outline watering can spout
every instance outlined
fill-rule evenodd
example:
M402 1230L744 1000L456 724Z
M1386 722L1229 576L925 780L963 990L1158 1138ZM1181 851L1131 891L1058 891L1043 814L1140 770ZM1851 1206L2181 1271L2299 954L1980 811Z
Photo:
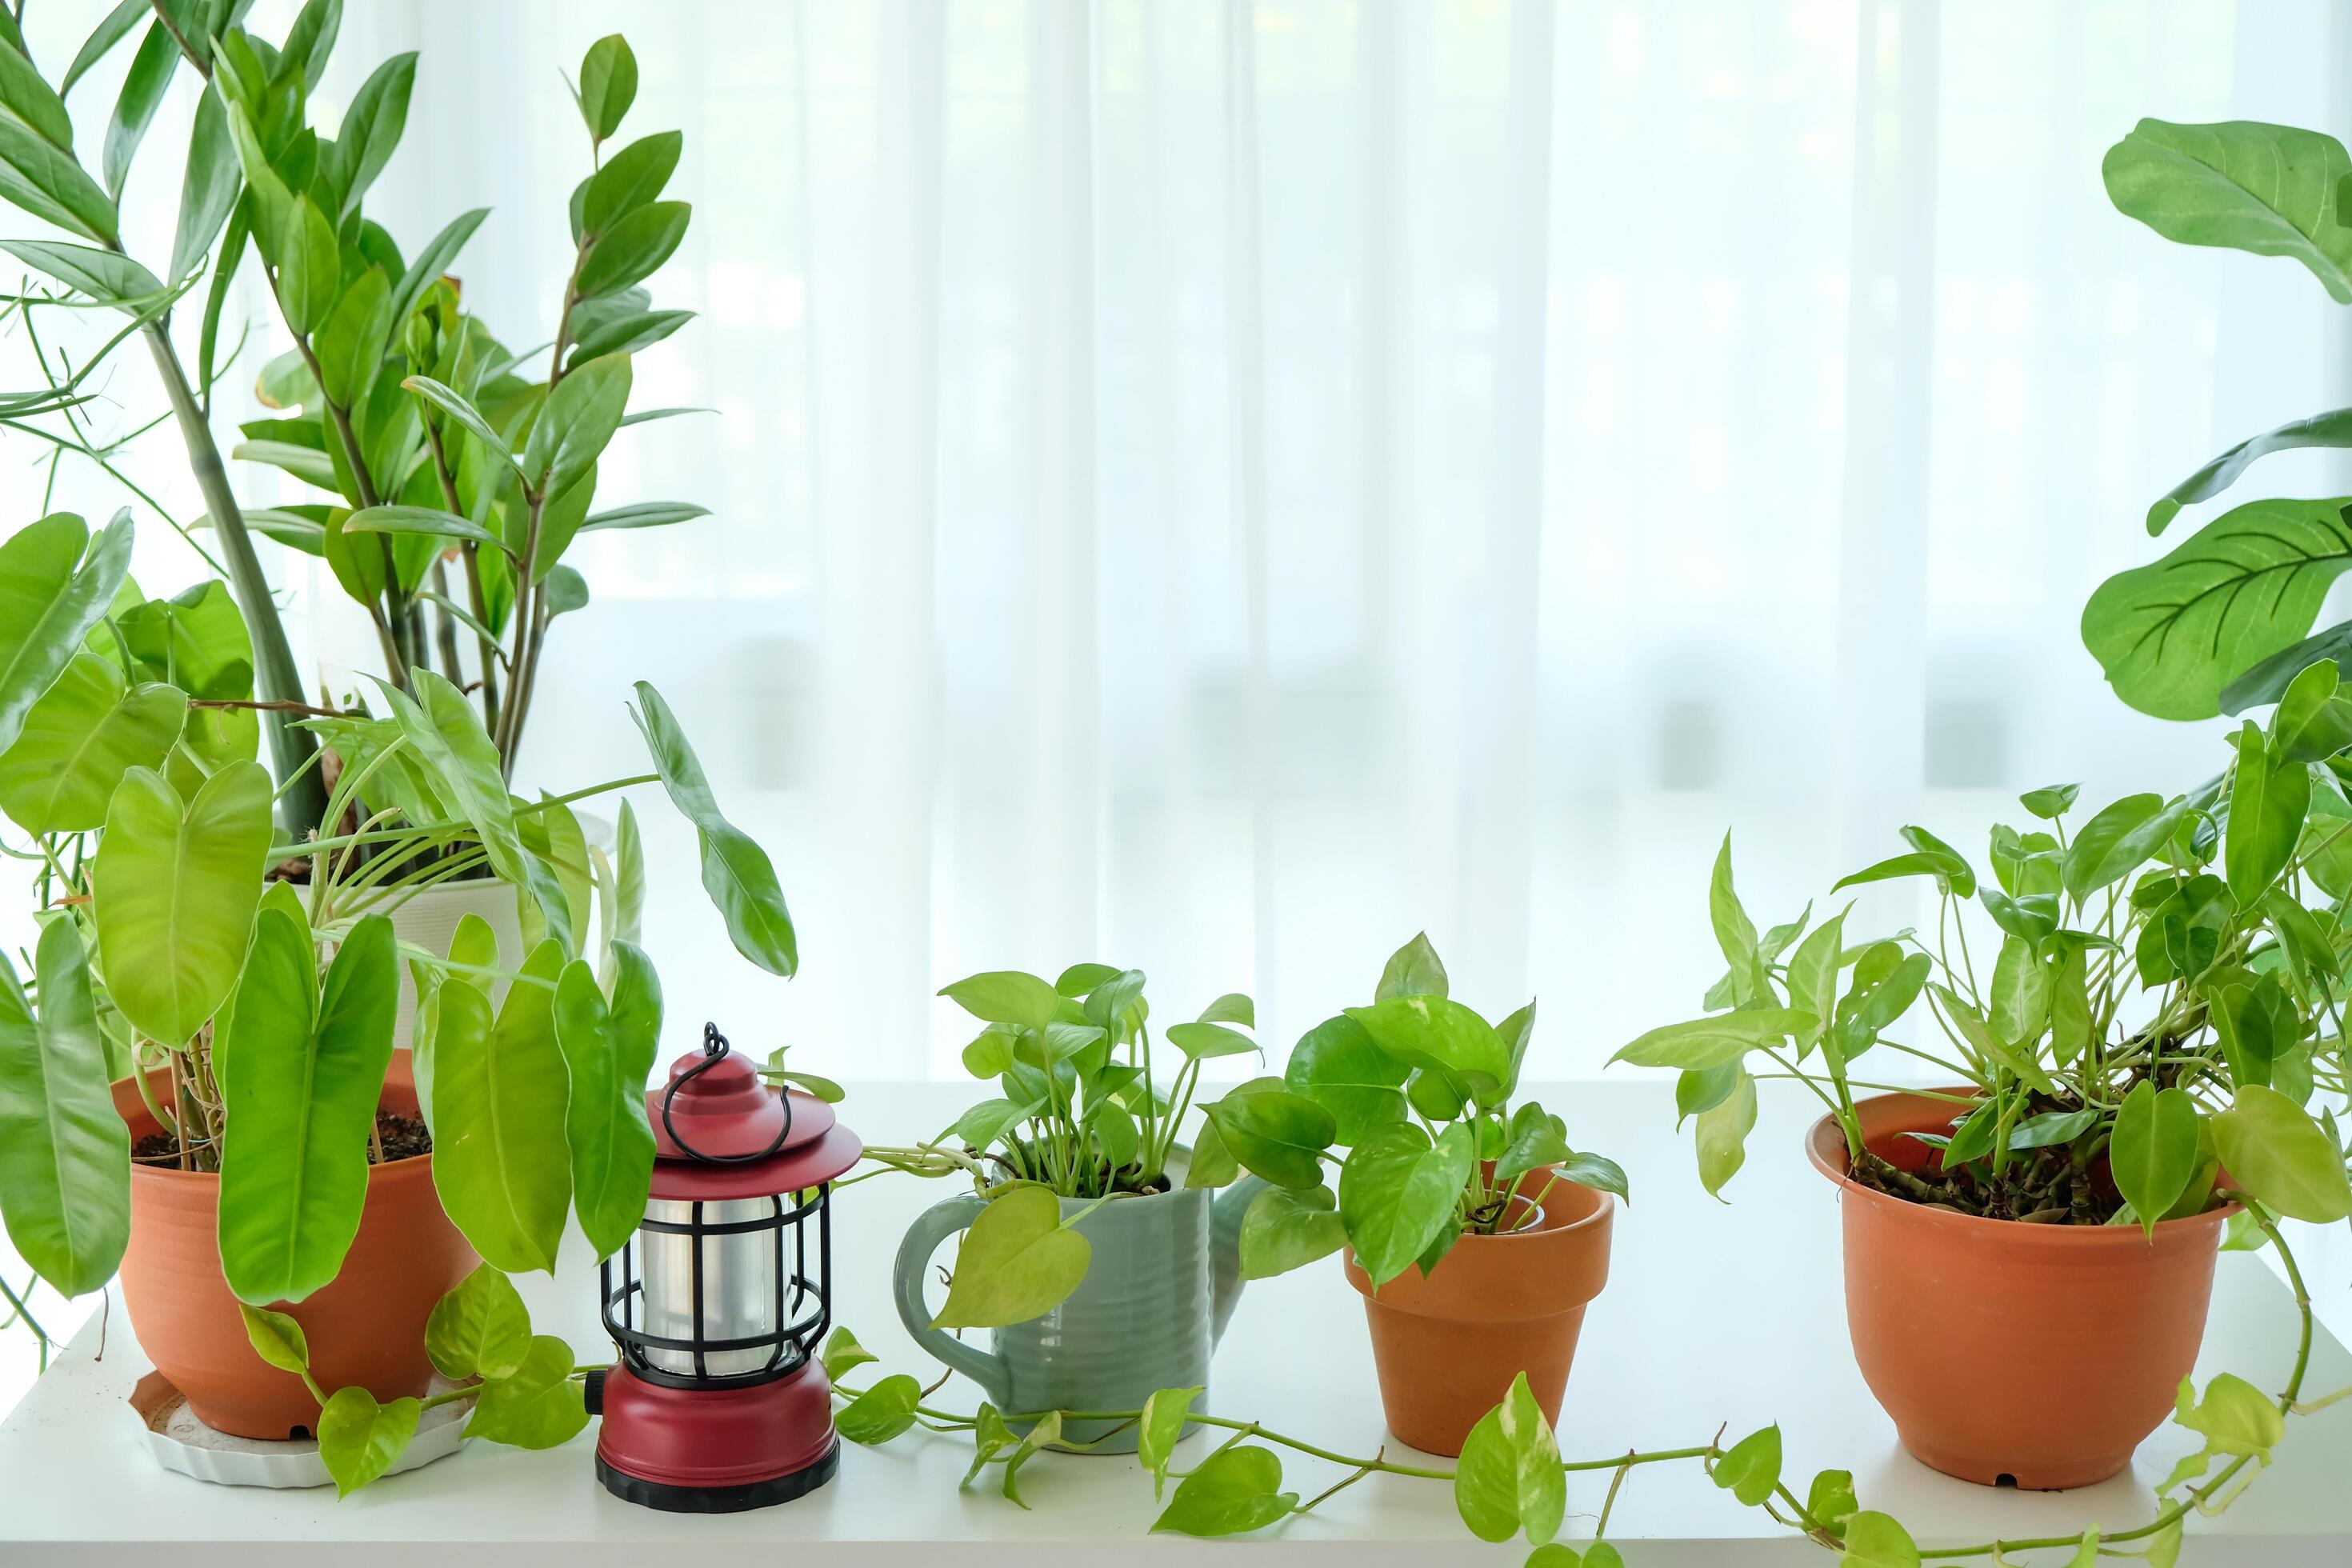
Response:
M1216 1196L1213 1207L1212 1239L1213 1306L1212 1342L1221 1338L1236 1305L1244 1285L1238 1254L1243 1220L1252 1201L1267 1184L1261 1179L1245 1172Z

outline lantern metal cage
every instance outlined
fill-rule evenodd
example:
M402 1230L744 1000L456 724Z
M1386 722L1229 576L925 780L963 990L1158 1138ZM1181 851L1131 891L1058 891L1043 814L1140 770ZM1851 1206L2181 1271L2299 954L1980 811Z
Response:
M656 1508L693 1512L730 1511L787 1500L825 1482L839 1463L819 1346L831 1326L832 1185L860 1156L860 1140L814 1096L769 1088L713 1026L706 1026L702 1050L678 1058L646 1103L656 1151L644 1219L620 1250L600 1266L601 1317L618 1353L615 1364L589 1377L588 1408L603 1419L597 1447L597 1475L615 1495Z

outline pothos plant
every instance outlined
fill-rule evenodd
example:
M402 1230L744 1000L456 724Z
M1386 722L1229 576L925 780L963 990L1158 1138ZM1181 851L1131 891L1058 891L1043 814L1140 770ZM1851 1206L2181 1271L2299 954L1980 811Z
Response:
M1206 1109L1210 1131L1195 1160L1237 1164L1270 1184L1249 1204L1239 1239L1244 1278L1276 1275L1350 1246L1376 1288L1417 1264L1426 1274L1465 1237L1501 1235L1533 1222L1553 1184L1564 1179L1625 1196L1627 1178L1612 1160L1570 1147L1564 1121L1531 1100L1511 1105L1535 1022L1533 1001L1496 1025L1449 995L1447 973L1425 934L1418 934L1388 960L1370 1005L1346 1009L1300 1037L1282 1074L1241 1084Z
M370 616L383 649L381 678L407 691L411 668L434 668L478 701L504 776L511 774L552 619L587 604L585 583L562 558L580 533L680 522L705 513L689 502L642 501L596 511L598 459L621 427L683 410L629 410L632 355L675 331L692 313L653 310L641 282L674 253L689 225L688 205L662 197L683 146L674 131L609 149L637 89L636 62L618 34L588 49L574 90L590 137L591 166L569 204L573 246L551 345L512 353L471 313L447 271L488 212L458 216L411 255L366 211L366 197L402 139L418 62L413 52L384 60L355 91L332 136L311 121L312 100L341 26L341 0L310 0L274 45L240 26L251 0L155 0L114 6L53 85L32 63L13 14L0 26L0 195L72 237L0 241L66 291L16 296L45 387L0 401L16 429L94 462L152 506L110 461L122 441L99 442L82 417L93 375L134 334L149 348L221 557L181 530L232 589L253 638L253 659L197 696L260 700L289 830L327 829L325 779L303 766L319 742L299 721L307 692L253 541L262 534L324 560L338 583ZM249 255L292 347L262 370L258 392L278 416L247 423L232 456L276 467L332 499L249 511L238 502L212 426L215 384L236 351L223 342L224 308ZM183 66L205 80L188 141L173 254L160 271L126 253L120 219L122 192L151 121ZM142 29L93 176L78 157L65 97L132 33ZM30 323L36 309L60 304L121 311L131 324L55 371ZM172 328L173 306L208 281L191 372Z
M1162 1064L1172 1047L1178 1064L1164 1084L1154 1074L1152 1028L1143 971L1092 963L1070 966L1054 982L1015 970L977 973L940 990L985 1026L961 1054L962 1066L977 1079L995 1081L1002 1092L974 1105L934 1140L905 1147L867 1147L866 1158L881 1168L929 1176L966 1175L992 1203L971 1226L938 1323L951 1328L1003 1326L1034 1319L1065 1300L1086 1278L1090 1248L1075 1226L1093 1206L1065 1218L1058 1199L1108 1201L1167 1191L1177 1174L1193 1185L1212 1184L1201 1152L1177 1173L1181 1131L1209 1058L1256 1051L1254 1004L1238 992L1217 996L1195 1019L1162 1027ZM1030 1244L1059 1230L1069 1239L1046 1248Z
M2241 504L2205 522L2162 558L2110 577L2090 598L2082 616L2082 636L2120 697L2139 711L2171 719L2200 719L2272 703L2311 663L2352 655L2352 619L2312 632L2332 583L2352 562L2352 524L2343 498L2267 498ZM2337 138L2308 130L2250 121L2183 125L2146 118L2107 152L2101 172L2115 207L2178 244L2232 248L2299 262L2338 304L2352 304L2352 162ZM2237 442L2151 503L2144 522L2151 538L2162 534L2184 509L2220 497L2266 455L2294 448L2352 448L2352 408L2336 408L2301 418Z
M2352 929L2352 807L2342 795L2352 703L2331 660L2297 673L2265 726L2243 722L2224 774L2186 795L2126 795L2068 827L2078 787L2054 785L2021 797L2037 825L1992 828L1986 881L1962 853L1922 827L1905 828L1907 851L1844 877L1833 889L1909 877L1932 880L1939 906L1933 942L1910 930L1873 940L1846 930L1851 905L1815 925L1811 911L1759 935L1734 890L1728 839L1716 862L1708 910L1729 972L1707 999L1723 1011L1648 1031L1614 1059L1678 1070L1677 1107L1694 1118L1701 1180L1715 1193L1739 1169L1761 1079L1792 1079L1818 1098L1843 1132L1850 1177L1896 1198L2011 1223L2142 1226L2234 1204L2231 1245L2277 1247L2304 1314L2303 1341L2286 1389L2273 1400L2231 1373L2180 1389L2178 1422L2208 1439L2161 1486L2157 1519L2105 1542L2177 1541L2179 1521L2236 1496L2230 1483L2281 1439L2284 1415L2334 1402L2301 1399L2310 1340L2309 1304L2277 1218L2331 1224L2352 1215L2342 1114L2348 1100L2341 1021ZM1895 1159L1865 1142L1855 1091L1895 1089L1950 1101L1947 1129L1905 1135L1928 1147L1924 1162ZM1867 1080L1856 1067L1873 1050L1923 1061L1954 1089ZM2000 937L1980 966L1968 931L1980 919Z

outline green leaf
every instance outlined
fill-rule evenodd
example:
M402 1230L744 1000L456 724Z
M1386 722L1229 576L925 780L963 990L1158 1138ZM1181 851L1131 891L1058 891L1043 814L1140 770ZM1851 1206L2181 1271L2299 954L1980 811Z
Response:
M111 800L95 868L95 916L101 963L114 1005L143 1034L170 1045L184 1044L219 1007L241 969L271 838L271 787L267 771L253 762L226 764L205 782L187 806L162 774L141 767L126 772Z
M657 201L637 207L616 219L608 232L593 243L580 265L576 288L580 300L593 300L615 293L648 277L674 254L689 224L690 205L677 201Z
M433 1068L434 1180L446 1211L485 1261L508 1273L553 1268L572 1192L566 1131L568 1073L554 1031L552 985L565 963L560 945L551 938L530 953L492 1022L488 998L470 984L443 987Z
M53 513L31 523L0 543L0 750L14 744L35 702L57 680L115 598L127 576L133 530L125 510L91 543L83 520L71 513Z
M581 1384L571 1377L574 1357L565 1341L551 1335L534 1335L519 1367L508 1376L484 1384L465 1434L523 1448L550 1448L569 1441L584 1427L588 1419Z
M1407 1065L1380 1049L1360 1022L1344 1015L1328 1019L1303 1036L1293 1048L1283 1074L1290 1090L1314 1101L1332 1114L1336 1126L1334 1143L1353 1146L1375 1127L1402 1120L1406 1109L1402 1087L1410 1071Z
M1063 1000L1054 987L1040 978L1021 971L983 972L944 986L938 994L955 1001L974 1016L988 1022L1005 1024L1040 1033L1055 1018Z
M37 835L92 829L102 825L111 794L123 774L132 767L161 768L188 714L186 694L170 684L144 681L126 687L115 663L92 652L76 653L63 673L32 708L16 742L0 754L0 808L28 832Z
M1349 1242L1377 1289L1415 1261L1454 1219L1456 1207L1476 1160L1475 1136L1467 1123L1454 1123L1433 1142L1415 1122L1396 1122L1376 1128L1354 1149L1342 1169L1339 1190L1340 1210Z
M859 1365L876 1363L878 1359L865 1349L846 1327L836 1326L825 1342L820 1359L828 1380L837 1383L841 1377Z
M2105 155L2101 173L2114 206L2175 243L2235 248L2263 256L2293 258L2305 265L2338 303L2352 303L2352 233L2343 226L2336 207L2337 184L2352 166L2342 145L2330 136L2295 128L2249 121L2185 125L2145 118Z
M134 155L179 64L179 49L161 22L150 26L131 64L111 114L103 146L101 166L105 187L110 195L119 199Z
M1425 932L1419 932L1388 959L1375 992L1375 1002L1385 1002L1394 998L1411 996L1447 996L1449 976Z
M2210 1123L2221 1162L2234 1183L2275 1212L2320 1225L2352 1216L2352 1183L2348 1184L2344 1156L2329 1135L2302 1107L2284 1094L2258 1084L2239 1085L2231 1106L2210 1117Z
M2305 636L2331 583L2352 563L2352 525L2344 521L2341 500L2263 500L2242 505L2210 521L2161 560L2110 577L2092 595L2082 616L2083 638L2120 697L2136 710L2161 718L2195 719L2215 716L2222 689L2234 677Z
M32 132L20 121L0 117L0 197L48 223L102 244L114 244L119 237L115 206L106 192L79 166L69 151ZM22 57L0 47L0 62L22 63ZM37 81L37 75L26 64L24 74ZM16 83L0 84L0 93L11 89Z
M1815 1476L1809 1488L1806 1510L1813 1519L1833 1530L1839 1529L1859 1510L1852 1473L1840 1469L1825 1469Z
M299 335L308 335L323 321L341 287L341 260L333 225L305 193L294 196L279 233L277 263L277 292L289 329Z
M2169 839L2188 813L2189 796L2180 797L2168 805L2158 795L2144 794L2125 797L2102 809L2079 832L2068 848L2063 869L2063 888L2078 903L2137 868Z
M1255 1005L1251 997L1242 993L1225 993L1214 999L1200 1013L1198 1021L1203 1023L1234 1023L1254 1030L1256 1026Z
M300 1301L334 1279L359 1228L367 1186L369 1142L393 1047L392 1022L399 979L392 922L381 914L362 919L344 939L320 986L308 928L280 910L259 911L242 974L216 1028L215 1062L232 1132L225 1141L219 1184L218 1245L224 1274L233 1292L247 1302Z
M1842 912L1817 928L1800 943L1789 960L1787 970L1788 994L1791 1010L1815 1021L1799 1036L1801 1045L1810 1044L1834 1017L1843 945L1843 921L1845 915Z
M49 920L42 928L33 962L41 1010L36 1017L16 969L0 951L0 1212L15 1251L61 1295L70 1297L101 1289L119 1266L129 1235L129 1137L107 1085L107 1051L97 1022L86 953L76 921L69 916Z
M1697 1114L1695 1123L1695 1145L1702 1185L1719 1200L1722 1189L1744 1164L1746 1137L1754 1128L1758 1114L1758 1098L1753 1079L1744 1070L1739 1070L1732 1090L1721 1102Z
M1228 1056L1256 1053L1260 1047L1250 1037L1214 1022L1191 1022L1170 1025L1163 1032L1165 1038L1179 1048L1188 1058L1196 1060Z
M1244 1215L1239 1236L1239 1268L1243 1279L1269 1278L1328 1257L1348 1244L1346 1231L1337 1209L1336 1196L1328 1187L1320 1185L1303 1189L1272 1185L1254 1196Z
M1059 1200L1045 1187L1027 1185L1012 1188L991 1201L962 1237L946 1301L933 1326L956 1329L1002 1326L1033 1320L1060 1304L1085 1279L1092 1248L1083 1235L1062 1224Z
M2079 784L2068 784L2062 785L2053 785L2027 792L2020 797L2021 804L2035 816L2046 820L2056 820L2074 806L2081 787Z
M1714 1466L1713 1479L1719 1488L1730 1490L1740 1504L1755 1508L1773 1494L1780 1479L1782 1462L1782 1437L1777 1424L1750 1434L1731 1447Z
M2281 695L2270 726L2272 754L2283 763L2302 763L2323 760L2352 745L2352 700L2340 692L2339 666L2335 658L2320 658L2307 665L2289 683Z
M672 130L640 138L610 157L586 184L581 212L583 237L602 237L617 219L657 198L674 172L682 151L683 134Z
M640 705L631 710L674 805L697 826L703 887L723 916L737 952L771 973L789 978L796 969L796 942L777 875L764 851L720 814L697 758L666 701L649 683L638 681L635 688Z
M58 242L0 239L1 248L92 300L119 306L134 316L151 309L166 291L162 282L138 262L114 252Z
M317 1426L319 1456L336 1484L339 1497L347 1495L384 1474L406 1448L415 1435L422 1411L420 1399L404 1396L381 1405L366 1388L353 1384L338 1390L322 1405Z
M1948 848L1917 850L1888 858L1844 877L1833 885L1832 892L1857 885L1923 875L1936 878L1940 887L1958 891L1964 881L1973 892L1974 875L1965 859ZM1905 834L1925 834L1923 829L1906 827Z
M1025 1510L1028 1506L1018 1494L1017 1479L1021 1468L1037 1453L1061 1441L1062 1413L1055 1411L1047 1413L1034 1424L1005 1458L1002 1487L1003 1497Z
M1172 1460L1174 1448L1184 1434L1189 1412L1205 1390L1202 1385L1157 1390L1146 1399L1138 1426L1138 1460L1153 1479L1155 1501L1160 1498Z
M529 479L522 465L503 438L478 409L462 394L432 378L419 374L410 374L400 384L445 412L484 444L488 449L506 461L519 478Z
M1701 1071L1739 1061L1748 1051L1818 1027L1821 1021L1809 1013L1790 1009L1764 1007L1707 1016L1651 1030L1619 1050L1612 1058L1646 1067L1671 1067Z
M488 208L477 208L459 216L436 236L404 271L392 297L391 318L395 331L399 331L427 289L442 278L465 243L488 215ZM493 437L489 443L493 450L503 456L508 452L503 443Z
M436 1370L456 1382L475 1377L503 1378L519 1370L532 1342L528 1310L507 1275L483 1263L436 1303L425 1324L425 1348Z
M1729 965L1735 997L1743 1004L1768 997L1764 960L1759 952L1756 927L1745 911L1734 889L1730 835L1727 831L1713 867L1709 892L1710 922L1718 945Z
M1443 997L1425 995L1398 996L1369 1006L1346 1009L1348 1016L1362 1026L1379 1048L1415 1068L1443 1071L1467 1087L1483 1106L1498 1101L1511 1071L1510 1050L1492 1026L1470 1008Z
M635 99L638 78L637 64L624 37L616 33L601 38L590 47L583 61L577 96L581 111L593 140L600 142L614 134Z
M350 531L404 535L424 535L470 542L490 546L509 553L504 539L464 517L435 508L389 504L352 510L341 526Z
M1478 1420L1465 1438L1454 1478L1456 1509L1473 1533L1488 1542L1505 1542L1522 1530L1531 1544L1543 1544L1559 1532L1565 1512L1565 1481L1554 1436L1521 1371L1517 1374L1501 1402Z
M200 268L243 189L243 174L226 106L217 88L207 87L198 100L191 132L170 273L175 283ZM236 255L225 254L223 268L233 272Z
M559 383L532 429L522 463L526 479L545 495L561 496L588 471L618 427L632 384L631 364L625 354L611 354L579 367Z
M342 120L331 154L341 195L338 219L346 219L360 209L363 195L386 165L404 132L414 83L417 55L412 51L392 57L380 64L353 96Z
M2231 891L2242 906L2252 906L2291 861L2309 809L2311 791L2310 773L2305 763L2274 760L2260 728L2247 720L2235 738L2238 758L2230 790L2230 806L2224 842L2225 868Z
M307 1341L299 1323L289 1315L240 1302L239 1309L252 1349L269 1365L298 1374L307 1373L309 1365Z
M555 1033L569 1074L570 1095L564 1130L573 1176L573 1201L581 1230L600 1259L618 1251L644 1219L656 1145L646 1117L645 1088L656 1059L662 1011L660 988L652 965L641 950L625 942L614 943L615 985L609 1005L590 963L577 958L564 967L557 984L553 1012Z
M1204 1117L1185 1165L1183 1186L1187 1188L1213 1188L1227 1185L1239 1177L1241 1169L1238 1162L1225 1146L1213 1122Z
M1917 1568L1920 1561L1917 1546L1905 1528L1889 1515L1870 1510L1853 1512L1846 1521L1843 1550L1839 1560L1839 1568Z
M920 1403L922 1388L913 1376L900 1373L884 1377L834 1414L835 1426L841 1436L863 1446L877 1446L900 1435L914 1426L916 1406Z
M1318 1102L1283 1089L1251 1091L1237 1090L1204 1109L1226 1149L1250 1172L1279 1186L1304 1189L1321 1184L1320 1154L1332 1143L1337 1130L1334 1117Z
M1170 1531L1197 1537L1216 1537L1245 1533L1280 1521L1297 1508L1297 1493L1280 1491L1282 1468L1278 1458L1267 1448L1247 1445L1214 1452L1181 1482L1173 1498L1150 1527L1152 1532Z
M350 408L370 391L382 366L391 327L389 280L383 268L372 266L359 275L342 292L319 332L313 348L320 364L320 384L327 399L337 405Z
M668 525L710 515L709 509L692 503L654 501L637 503L591 515L581 524L580 532L615 529L634 529Z
M2205 1457L2221 1455L2252 1457L2267 1466L2271 1452L2284 1436L2284 1416L2276 1403L2242 1377L2224 1373L2209 1381L2203 1399L2194 1398L2191 1381L2184 1376L2176 1401L2175 1423L2206 1437Z
M1990 1025L2005 1043L2021 1047L2038 1038L2048 1025L2048 977L2032 942L2014 934L2007 934L1998 956L1988 999Z
M72 87L140 23L153 15L148 0L121 0L87 37L65 72L57 89L61 98L70 93Z

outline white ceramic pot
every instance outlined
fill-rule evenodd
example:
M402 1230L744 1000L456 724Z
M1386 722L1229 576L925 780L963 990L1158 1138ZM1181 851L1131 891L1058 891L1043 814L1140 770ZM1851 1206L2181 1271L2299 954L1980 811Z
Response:
M391 914L397 939L435 954L446 955L457 925L468 914L478 915L488 923L498 942L499 965L509 970L519 966L524 954L515 889L495 878L446 882L416 893ZM407 963L400 964L400 986L394 1037L395 1045L412 1045L413 1024L416 1007L415 980ZM491 994L494 1002L503 995L505 982L494 983Z

